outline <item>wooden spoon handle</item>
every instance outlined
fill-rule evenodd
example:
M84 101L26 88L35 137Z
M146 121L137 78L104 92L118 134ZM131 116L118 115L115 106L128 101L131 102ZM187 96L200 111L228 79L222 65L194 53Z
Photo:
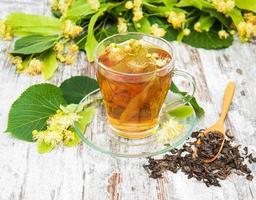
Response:
M235 89L235 85L234 82L229 82L226 88L225 93L223 99L222 110L219 121L220 123L224 123L224 121L228 112L230 106L233 98Z

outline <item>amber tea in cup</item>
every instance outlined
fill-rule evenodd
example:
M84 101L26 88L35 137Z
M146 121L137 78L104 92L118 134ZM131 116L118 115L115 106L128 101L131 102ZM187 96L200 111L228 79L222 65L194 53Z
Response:
M137 33L128 33L113 36L104 40L98 46L95 56L97 67L97 78L103 98L109 122L112 129L117 135L131 139L135 139L144 138L154 133L154 129L158 126L159 114L169 89L172 76L171 70L173 69L173 58L171 54L170 47L168 43L161 39Z

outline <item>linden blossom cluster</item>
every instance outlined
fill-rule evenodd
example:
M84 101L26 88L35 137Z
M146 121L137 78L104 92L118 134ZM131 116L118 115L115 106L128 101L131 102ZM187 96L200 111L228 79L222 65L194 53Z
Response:
M172 141L176 141L174 140L183 134L185 130L185 126L184 125L179 123L178 121L171 117L162 125L162 126L159 131L157 137L157 141L160 143L165 144L169 144L171 140Z
M37 143L39 145L46 144L44 145L49 145L52 149L56 147L62 143L65 145L69 145L70 142L74 141L75 137L75 133L71 130L69 129L73 126L74 122L76 122L82 117L77 113L79 112L75 112L69 108L70 107L75 107L71 105L67 107L62 107L62 109L58 110L57 110L56 114L51 117L47 120L47 129L42 131L35 130L32 132L33 136L33 138Z

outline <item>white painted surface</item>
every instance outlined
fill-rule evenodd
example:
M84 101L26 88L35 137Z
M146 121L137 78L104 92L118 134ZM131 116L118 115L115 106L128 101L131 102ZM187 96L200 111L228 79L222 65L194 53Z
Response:
M141 166L147 161L143 159L120 159L112 158L94 151L85 145L81 145L75 148L62 148L45 155L39 155L36 151L35 145L14 139L4 132L7 122L7 115L12 103L26 88L35 83L44 82L40 77L32 77L22 74L16 74L7 57L5 51L11 47L10 43L0 41L0 176L0 200L81 200L85 199L92 200L117 199L128 200L149 200L153 199L166 200L206 200L210 199L223 200L251 200L256 199L256 181L248 182L244 178L233 175L221 183L222 188L208 188L194 180L189 180L181 173L176 174L166 173L163 180L151 180ZM231 129L238 142L248 146L256 152L256 91L256 46L252 44L242 44L236 41L233 46L225 50L213 51L192 48L182 44L174 43L177 59L177 65L186 70L196 77L197 87L196 95L206 110L206 116L199 126L201 128L214 122L218 115L224 89L229 79L236 82L237 87L233 103L226 124L227 128ZM0 18L7 16L11 11L16 11L46 15L50 15L49 6L46 0L0 0ZM84 54L81 54L75 66L60 66L58 72L50 82L58 84L70 76L79 75L87 75L94 76L94 69L86 62ZM256 167L254 164L253 169L254 175L256 175ZM243 70L240 74L238 69Z

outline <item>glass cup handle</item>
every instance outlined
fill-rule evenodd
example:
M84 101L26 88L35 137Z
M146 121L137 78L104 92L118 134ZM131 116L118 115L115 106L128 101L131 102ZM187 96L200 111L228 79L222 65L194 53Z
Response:
M171 76L177 76L182 77L189 83L190 87L190 91L187 92L183 91L179 91L178 88L173 88L174 91L171 92L176 93L182 94L182 97L178 99L174 99L174 100L169 102L166 107L167 111L166 109L167 112L170 111L176 107L180 105L183 105L188 103L193 97L196 89L196 85L194 77L192 76L188 73L184 71L175 69L171 72Z

